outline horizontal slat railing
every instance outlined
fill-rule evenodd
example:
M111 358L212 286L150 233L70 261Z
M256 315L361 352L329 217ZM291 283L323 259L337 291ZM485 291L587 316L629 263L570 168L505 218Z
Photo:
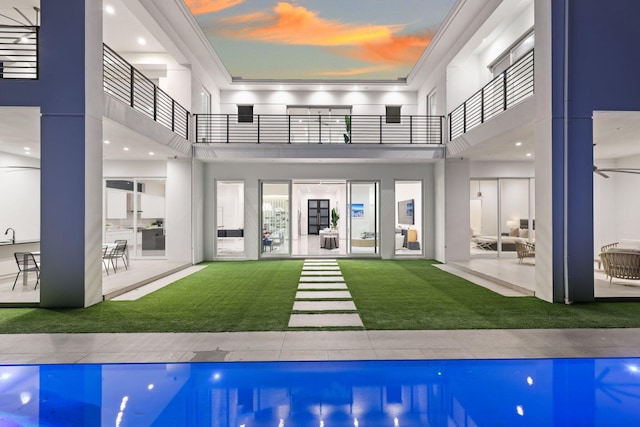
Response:
M534 93L534 51L533 49L482 88L449 114L449 136L451 140L456 138L522 101Z
M103 87L105 92L151 119L166 127L185 139L189 139L189 120L190 114L187 109L174 100L139 71L132 66L108 46L104 44L103 55Z
M16 26L0 25L0 79L29 79L34 80L39 78L39 27L35 26Z
M343 144L347 143L360 144L440 144L444 141L442 134L444 116L394 116L352 115L346 116L324 115L265 115L239 116L235 114L196 114L196 143L248 143L281 144Z

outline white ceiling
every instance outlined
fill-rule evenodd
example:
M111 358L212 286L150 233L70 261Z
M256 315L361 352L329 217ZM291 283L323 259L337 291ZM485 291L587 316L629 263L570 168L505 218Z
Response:
M593 116L594 120L594 157L596 160L607 159L616 159L640 154L640 112L596 111Z
M527 124L517 128L489 140L473 146L464 152L455 156L467 158L474 161L531 161L535 159L535 153L533 124Z

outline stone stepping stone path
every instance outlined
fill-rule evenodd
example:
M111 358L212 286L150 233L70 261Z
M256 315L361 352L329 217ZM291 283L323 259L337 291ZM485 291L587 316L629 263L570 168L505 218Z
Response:
M288 326L292 328L315 328L330 327L353 328L361 329L363 325L339 267L335 259L307 259L304 263L294 304Z

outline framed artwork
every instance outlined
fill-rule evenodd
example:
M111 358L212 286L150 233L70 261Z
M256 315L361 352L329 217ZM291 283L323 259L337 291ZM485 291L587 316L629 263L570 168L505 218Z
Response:
M352 218L363 218L365 213L364 210L364 204L362 203L353 203L352 206Z

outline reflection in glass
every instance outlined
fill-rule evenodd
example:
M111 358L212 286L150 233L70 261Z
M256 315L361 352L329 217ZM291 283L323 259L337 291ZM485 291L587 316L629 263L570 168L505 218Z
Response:
M289 254L289 241L290 223L289 216L290 212L289 183L287 182L270 183L264 182L262 185L262 222L261 251L262 255L284 255Z
M517 426L631 426L640 425L640 358L596 359L573 359L326 362L235 362L211 363L0 366L0 408L2 425L93 426L285 426Z
M422 224L422 181L396 181L395 186L396 211L395 242L395 251L396 255L420 255L422 252L422 235L423 231Z
M218 181L216 187L216 198L217 208L216 212L217 228L217 243L216 247L218 256L241 256L244 252L244 182L228 182Z
M350 239L351 253L358 254L375 254L379 253L379 237L378 189L378 184L375 182L350 182L350 203L351 203L349 215L350 231Z

